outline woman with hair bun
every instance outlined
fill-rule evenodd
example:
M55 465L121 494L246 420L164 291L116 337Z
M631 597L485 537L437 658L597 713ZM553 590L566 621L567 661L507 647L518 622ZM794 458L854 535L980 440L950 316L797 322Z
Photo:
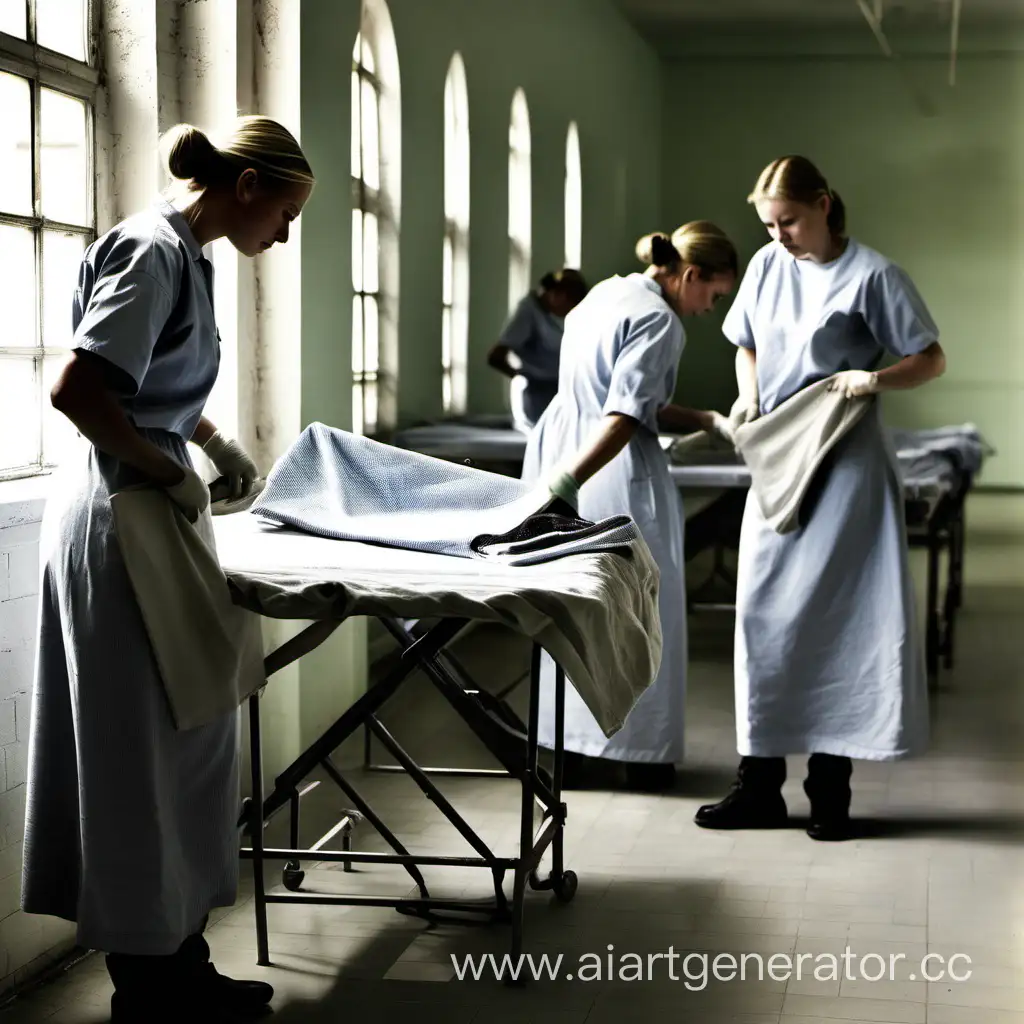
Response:
M581 273L571 267L544 274L536 288L521 300L503 330L498 342L488 354L488 364L512 380L511 395L514 423L525 434L533 428L557 392L560 354L565 318L587 294L587 285Z
M664 643L662 665L656 681L640 698L621 730L609 740L573 689L567 687L565 720L566 784L579 785L604 762L625 763L627 785L637 789L663 789L672 782L676 764L682 760L687 656L682 504L659 441L659 432L681 433L722 428L720 415L671 405L685 339L681 317L704 314L734 287L739 272L736 250L721 230L707 221L684 225L671 236L653 233L637 243L637 254L647 271L608 279L595 286L567 319L557 393L529 439L523 476L527 480L547 479L552 494L577 507L581 517L594 520L625 513L635 520L660 569L660 617ZM548 662L541 685L541 745L554 747L553 673Z
M202 933L211 910L235 903L238 882L239 746L238 712L195 729L176 731L141 614L118 546L110 495L138 483L160 487L211 545L210 494L188 457L188 441L203 448L238 500L250 492L259 474L250 457L202 414L218 374L221 350L213 310L212 267L201 250L214 239L227 238L243 255L254 256L284 241L312 191L314 176L295 138L276 121L246 116L219 146L194 126L180 125L166 136L168 169L178 183L170 195L114 227L86 249L72 306L73 351L50 396L54 407L70 419L85 441L78 460L62 468L65 486L48 500L41 549L44 566L30 741L22 903L25 912L55 916L76 923L79 945L104 952L113 987L112 1021L152 1024L181 1020L232 1021L264 1013L274 992L268 984L227 979L214 968Z
M789 818L782 792L788 754L809 756L804 789L810 801L809 835L816 840L844 840L853 834L850 819L852 759L889 761L921 753L928 733L927 688L910 572L898 466L877 402L818 470L809 514L799 529L780 536L765 520L753 495L748 496L739 545L735 666L738 753L742 755L735 784L723 801L699 809L696 824L708 828L772 828L785 826ZM769 413L807 386L831 378L830 389L850 398L921 386L944 372L945 360L937 326L909 277L899 266L846 234L845 207L816 166L805 157L792 156L773 161L762 173L749 199L773 240L752 258L722 330L735 347L739 391L748 420ZM886 354L896 361L882 369Z

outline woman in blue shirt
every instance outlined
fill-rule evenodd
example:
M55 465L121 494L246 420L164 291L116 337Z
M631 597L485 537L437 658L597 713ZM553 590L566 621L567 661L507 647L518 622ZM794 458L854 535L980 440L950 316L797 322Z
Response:
M173 196L115 226L86 251L73 304L74 350L52 394L53 405L70 419L84 439L80 457L62 469L66 487L48 502L42 546L41 612L30 744L22 904L25 911L75 921L79 945L103 951L113 984L112 1018L114 1022L204 1020L263 1012L273 993L269 985L223 978L213 967L202 932L211 909L234 904L238 882L239 713L195 729L177 732L114 531L110 495L140 482L160 487L212 545L209 491L189 460L188 441L202 447L239 499L252 488L259 471L237 442L226 439L202 413L220 369L220 343L213 310L213 268L201 250L213 240L226 237L241 254L252 257L285 242L313 187L313 173L291 133L267 117L240 118L229 138L219 148L199 129L181 125L170 133L168 168L180 186Z
M683 754L687 653L683 506L658 435L721 429L718 414L679 407L671 403L686 339L682 318L705 314L735 286L739 266L735 249L722 230L707 222L692 222L672 233L647 236L636 248L646 272L613 277L597 285L569 317L557 395L531 435L525 456L523 479L547 478L553 493L577 506L582 517L594 521L623 513L634 519L660 570L659 607L663 652L658 678L642 695L619 732L609 739L573 689L566 689L564 733L567 784L574 786L598 780L614 764L623 766L628 787L653 791L669 786ZM553 670L545 658L540 711L540 741L547 749L554 746Z
M558 386L560 353L565 318L587 294L586 282L578 271L569 268L544 275L536 289L521 300L505 327L497 345L493 347L488 357L489 365L512 379L511 400L515 425L523 432L529 432L537 422L557 392Z
M928 733L927 688L910 571L898 463L883 426L878 400L819 470L811 514L800 529L780 536L765 520L753 495L748 496L740 537L735 655L737 738L741 760L735 787L721 803L700 808L696 823L707 828L780 827L789 819L782 793L787 755L810 755L804 787L811 806L810 836L823 841L849 837L852 759L890 761L922 752ZM735 372L748 419L768 413L811 383L834 377L833 389L851 398L919 387L943 373L945 361L936 324L906 272L846 233L844 205L819 171L808 159L793 155L767 166L749 198L772 239L751 261L722 330L737 349ZM896 362L883 369L887 354Z

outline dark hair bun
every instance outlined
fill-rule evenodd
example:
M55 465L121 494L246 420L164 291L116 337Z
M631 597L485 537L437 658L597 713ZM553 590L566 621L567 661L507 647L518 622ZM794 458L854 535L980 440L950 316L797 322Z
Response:
M667 267L675 265L680 259L679 254L668 235L656 232L645 236L638 241L635 251L640 262L650 266Z
M204 132L195 126L187 124L180 124L170 130L165 138L167 149L167 168L174 178L185 180L192 180L205 185L219 162L219 152Z
M657 233L652 236L651 243L651 264L658 267L669 267L678 262L680 258L679 253L669 237L663 234Z

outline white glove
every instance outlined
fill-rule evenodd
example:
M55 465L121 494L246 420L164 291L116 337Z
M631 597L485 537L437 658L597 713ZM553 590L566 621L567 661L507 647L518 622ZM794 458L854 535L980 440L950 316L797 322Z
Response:
M712 409L711 413L712 421L710 429L708 433L725 441L731 445L735 443L733 427L729 419L728 419Z
M238 442L227 438L218 431L202 446L204 452L219 471L227 478L230 489L230 499L236 501L246 497L252 490L255 483L259 477L259 469Z
M548 489L552 496L560 499L570 505L574 510L578 510L579 485L569 472L557 470L547 480Z
M182 467L185 474L184 479L175 485L164 488L167 494L183 513L190 523L195 523L209 504L210 495L206 484L200 476L190 467Z
M873 394L878 391L878 373L860 370L848 370L836 374L829 382L828 391L840 391L846 399L850 399Z
M729 421L731 431L735 431L735 428L754 421L760 416L759 395L755 392L749 395L740 394L730 410Z

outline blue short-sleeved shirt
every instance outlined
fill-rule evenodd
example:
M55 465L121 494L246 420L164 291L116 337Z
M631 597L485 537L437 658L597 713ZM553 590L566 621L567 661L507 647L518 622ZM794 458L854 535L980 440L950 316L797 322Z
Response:
M777 243L771 242L752 257L722 329L731 343L756 351L761 411L766 414L807 385L849 369L874 370L887 352L900 357L919 353L938 340L938 328L912 281L898 265L851 238L843 255L826 265L796 259Z
M89 246L83 259L73 305L74 348L95 353L122 370L132 385L118 398L135 426L164 429L188 440L194 432L220 369L220 342L215 322L213 300L213 270L180 212L163 200L121 223Z
M538 296L532 292L521 300L502 332L498 342L517 354L522 362L521 375L531 382L556 384L559 378L560 353L564 327L564 321L550 313L542 304Z

